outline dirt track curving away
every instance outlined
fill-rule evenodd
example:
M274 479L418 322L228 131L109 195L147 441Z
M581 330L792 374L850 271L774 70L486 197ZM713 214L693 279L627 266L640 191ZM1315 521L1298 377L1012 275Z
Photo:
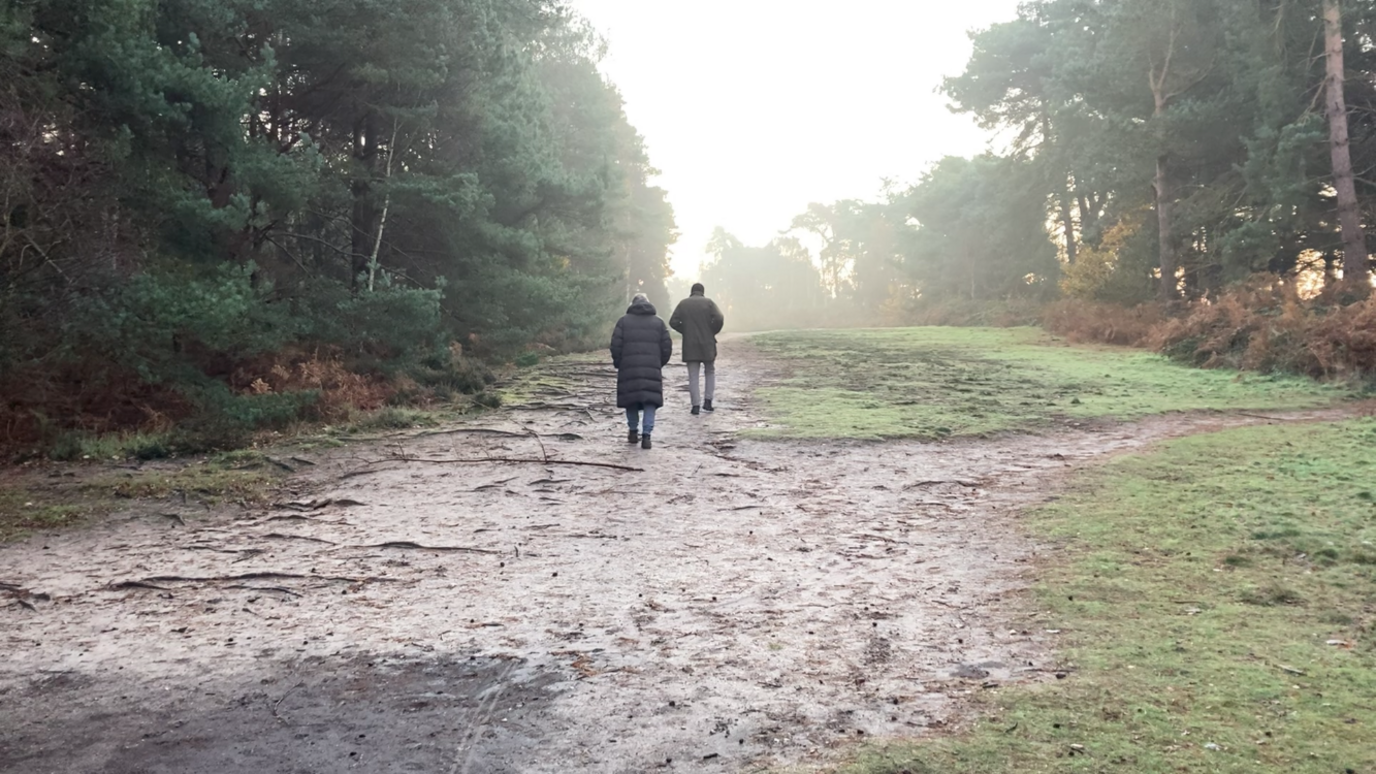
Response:
M295 480L279 507L174 522L133 517L0 548L0 580L39 595L0 607L0 771L33 773L436 772L737 772L776 766L818 767L860 739L913 734L960 719L961 695L1013 682L1054 678L1055 621L1041 619L1020 596L1039 552L1018 530L1018 509L1045 498L1067 468L1169 437L1262 419L1176 416L1121 427L1069 428L1045 436L939 444L776 442L741 439L737 432L764 422L747 397L771 370L740 340L722 363L718 413L692 418L685 393L662 412L653 452L626 446L608 367L561 365L583 387L538 406L490 415L476 424L333 453ZM595 462L644 470L559 464L555 461ZM524 462L453 462L480 458L520 459Z

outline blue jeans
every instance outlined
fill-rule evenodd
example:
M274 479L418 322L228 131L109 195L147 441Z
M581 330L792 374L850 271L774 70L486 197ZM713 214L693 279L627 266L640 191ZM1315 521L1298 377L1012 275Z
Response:
M628 425L630 430L637 430L640 423L640 415L643 407L643 427L639 428L644 435L652 435L655 423L656 407L649 405L645 405L642 407L629 407L625 409Z

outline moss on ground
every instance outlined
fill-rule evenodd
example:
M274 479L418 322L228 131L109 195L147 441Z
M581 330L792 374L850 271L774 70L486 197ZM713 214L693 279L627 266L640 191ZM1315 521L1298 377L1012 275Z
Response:
M94 520L130 508L132 500L176 500L211 505L227 502L259 503L267 500L288 471L259 451L243 450L203 458L161 463L133 469L92 464L60 466L10 474L0 488L0 543L21 539L33 533L62 528L78 527Z
M281 479L285 472L254 452L235 452L205 460L163 468L151 468L134 471L110 471L88 479L80 487L97 500L115 499L164 499L173 497L193 499L212 505L227 501L261 502L267 499L271 490Z
M911 328L907 329L785 332L760 335L751 339L765 353L783 360L790 373L782 383L759 392L776 427L765 434L800 438L904 438L935 439L1037 429L1058 420L1129 419L1174 411L1295 409L1328 405L1351 394L1339 386L1320 384L1306 378L1201 370L1178 365L1156 355L1130 350L1068 346L1036 329Z
M961 736L871 748L841 772L848 774L1043 772L1311 772L1318 774L1376 771L1376 537L1376 421L1366 419L1334 424L1243 429L1171 442L1156 452L1081 473L1071 494L1034 515L1029 526L1043 539L1058 545L1053 566L1043 568L1037 590L1038 627L1061 631L1063 665L1072 670L1066 680L986 692L976 699L977 722Z
M25 487L7 486L0 489L0 543L22 538L34 531L67 527L81 522L85 516L85 510L80 505L58 501L44 491Z

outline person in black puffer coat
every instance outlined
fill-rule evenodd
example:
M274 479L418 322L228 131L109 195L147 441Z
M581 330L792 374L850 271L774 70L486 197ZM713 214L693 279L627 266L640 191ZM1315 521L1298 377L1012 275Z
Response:
M624 316L616 323L610 346L613 363L617 370L617 406L625 409L629 427L628 442L640 442L643 449L650 449L656 410L664 405L662 369L671 360L673 347L668 328L644 294L637 294ZM643 411L643 425L640 416Z

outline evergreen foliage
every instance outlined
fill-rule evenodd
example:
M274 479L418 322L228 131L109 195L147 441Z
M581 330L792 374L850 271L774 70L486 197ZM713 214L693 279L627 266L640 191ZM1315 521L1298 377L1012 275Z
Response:
M595 69L602 47L583 22L556 0L37 0L0 5L0 396L0 444L27 443L62 429L140 424L129 407L176 420L235 417L244 428L281 422L313 397L252 394L244 387L309 351L363 378L395 377L451 363L451 341L478 355L508 355L534 344L571 348L603 334L630 284L662 297L674 216L617 92Z
M1292 0L1031 0L1020 5L1015 18L972 33L973 51L963 71L942 83L954 111L970 115L995 137L996 152L971 159L943 158L906 191L888 183L879 200L812 204L790 224L817 269L823 302L809 321L816 325L914 319L903 310L923 306L919 318L930 319L933 307L1026 303L1060 294L1073 301L1131 306L1156 299L1173 309L1181 302L1216 301L1255 275L1340 306L1369 295L1371 274L1361 221L1376 209L1376 46L1376 1ZM777 245L721 251L708 273L724 278L723 296L754 299L753 314L782 323L792 317L785 307L769 315L770 297L752 272ZM1354 178L1357 216L1340 223L1345 175ZM1346 114L1332 115L1335 88L1345 97ZM1341 50L1345 77L1327 79Z
M1126 288L1147 288L1146 277L1167 275L1159 285L1166 300L1216 295L1223 286L1262 271L1292 278L1308 270L1332 280L1343 254L1323 110L1324 70L1322 5L1320 0L1244 2L1237 0L1037 0L1021 5L1017 19L972 34L975 51L963 74L947 80L944 88L956 110L972 114L987 128L1014 133L1011 153L1041 170L1035 193L1056 225L1063 263L1072 268L1087 250L1104 276L1090 283L1074 268L1068 289L1090 300L1145 300L1146 294L1124 299ZM1376 103L1371 74L1376 65L1367 35L1376 19L1376 3L1350 0L1344 4L1347 97L1353 166L1359 173L1376 163L1376 126L1369 120ZM1358 196L1369 211L1376 192L1369 180L1358 180ZM1108 281L1108 272L1131 276Z

